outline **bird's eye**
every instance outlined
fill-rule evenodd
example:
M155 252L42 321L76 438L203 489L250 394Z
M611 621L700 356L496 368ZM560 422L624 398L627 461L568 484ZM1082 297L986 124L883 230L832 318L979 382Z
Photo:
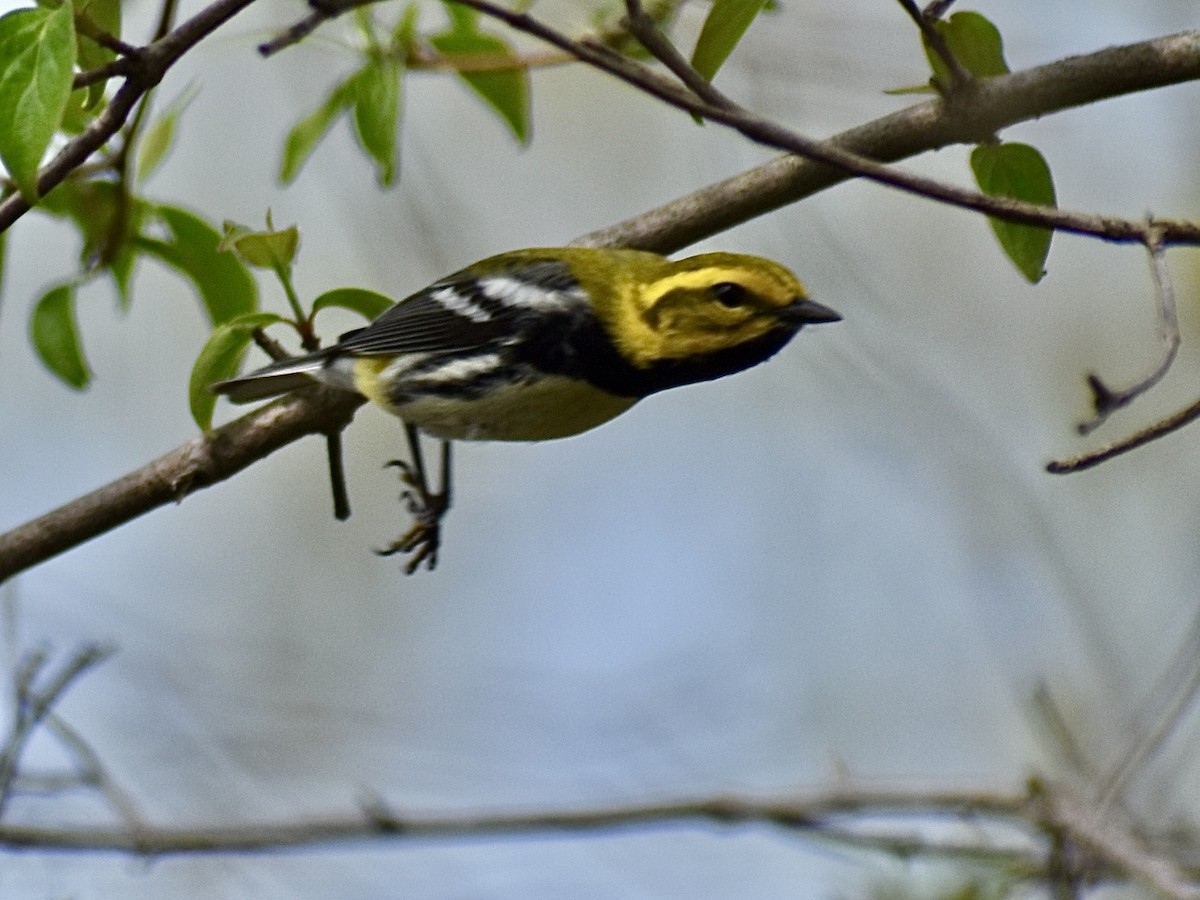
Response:
M748 296L747 288L737 283L727 282L715 284L712 289L718 301L723 305L729 308L734 308L744 305Z

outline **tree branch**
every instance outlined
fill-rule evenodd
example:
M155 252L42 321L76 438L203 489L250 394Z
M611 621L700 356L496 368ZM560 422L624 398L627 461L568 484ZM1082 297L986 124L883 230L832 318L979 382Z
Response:
M1069 474L1086 470L1166 436L1200 418L1200 399L1185 408L1131 435L1109 443L1097 449L1075 456L1057 459L1045 464L1046 471L1052 474Z
M1035 783L1027 795L982 792L841 790L796 800L731 797L629 805L579 811L518 813L396 814L377 802L368 803L360 814L281 824L264 823L232 827L167 827L146 825L135 830L99 827L41 827L0 824L0 845L51 850L140 853L149 855L258 852L351 841L512 836L536 833L587 832L704 824L726 827L763 823L821 841L905 857L968 859L1001 867L1029 878L1046 878L1052 872L1054 852L1039 849L1038 836L1053 836L1053 843L1079 853L1092 880L1139 881L1173 900L1197 900L1200 890L1175 863L1149 849L1131 833L1067 797ZM933 818L971 823L973 836L933 839L912 837L912 827ZM1024 846L1007 841L998 845L980 825L982 821L1024 827L1031 842ZM891 824L854 821L888 816Z
M642 64L598 44L572 39L523 12L516 12L486 0L455 0L541 39L681 110L730 126L752 140L800 156L775 161L779 169L766 187L760 177L767 167L754 170L755 185L738 184L737 178L677 202L683 212L700 195L708 203L713 190L722 190L733 203L725 210L719 228L700 233L668 229L670 214L656 217L652 233L636 233L627 222L595 233L581 243L618 244L658 250L673 249L795 201L856 175L939 201L1013 221L1102 238L1113 242L1150 242L1147 222L1061 210L971 191L897 169L885 163L956 143L973 143L990 137L1001 128L1060 110L1127 93L1200 78L1200 32L1190 32L1071 58L1015 74L973 80L959 91L953 104L931 100L824 141L807 138L728 103L709 101ZM1161 244L1200 244L1200 224L1158 219L1154 223Z
M1093 393L1094 415L1077 426L1080 435L1087 435L1104 423L1113 412L1127 405L1160 382L1170 370L1182 343L1172 279L1166 263L1164 249L1151 224L1146 241L1156 302L1160 339L1162 347L1159 363L1145 376L1124 389L1113 390L1095 373L1089 374L1087 381Z
M14 675L14 722L9 734L0 750L0 817L2 817L10 799L20 757L34 733L47 717L72 683L85 672L111 655L112 648L89 644L77 649L56 674L46 675L49 683L43 687L35 687L34 683L46 668L48 654L44 649L35 651L22 660Z
M863 791L838 791L809 798L778 800L732 797L639 804L567 812L414 814L397 814L377 802L368 803L360 814L318 819L292 824L259 824L233 827L146 827L135 832L105 827L55 828L0 825L0 845L48 849L139 852L156 855L207 852L248 852L376 838L457 838L481 835L496 836L542 832L591 831L686 823L697 819L725 826L753 823L771 824L789 830L803 830L835 837L848 832L840 828L840 817L862 814L938 815L969 818L992 817L1002 820L1021 815L1027 801L1021 796L980 792ZM950 845L956 856L970 845L958 843ZM860 845L861 832L850 840ZM883 841L890 853L891 841ZM1026 861L1037 861L1025 853Z
M0 581L161 506L182 500L188 494L226 479L278 449L308 434L326 434L344 428L365 398L334 390L312 390L285 397L209 433L192 439L154 461L92 492L0 536Z
M1093 855L1106 869L1122 872L1157 892L1160 896L1180 900L1199 900L1200 884L1190 880L1172 860L1149 849L1133 834L1113 823L1107 815L1091 810L1061 794L1043 792L1035 785L1027 810L1031 819L1044 829L1061 834L1078 847Z

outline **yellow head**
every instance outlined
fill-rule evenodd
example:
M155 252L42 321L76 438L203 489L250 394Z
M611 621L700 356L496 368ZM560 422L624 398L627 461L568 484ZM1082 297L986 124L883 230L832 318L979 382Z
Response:
M624 358L638 368L652 368L679 362L739 356L738 349L745 348L748 357L732 370L759 363L780 348L803 324L838 321L838 314L808 299L803 287L792 273L777 263L758 257L727 253L708 253L677 261L646 259L643 271L628 281L597 312Z

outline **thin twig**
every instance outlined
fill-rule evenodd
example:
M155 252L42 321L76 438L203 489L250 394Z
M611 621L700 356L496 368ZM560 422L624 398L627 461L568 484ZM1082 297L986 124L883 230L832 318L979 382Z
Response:
M131 793L122 787L103 764L97 752L78 731L68 724L63 718L52 711L44 720L43 727L54 736L72 758L76 772L75 779L95 789L108 804L127 829L134 831L142 829L146 824Z
M951 49L945 37L936 25L941 11L932 14L927 10L923 13L913 0L896 0L919 28L926 43L948 68L953 84L940 86L951 94L971 82L973 76L963 66Z
M754 141L842 171L842 177L859 176L924 197L1023 224L1037 225L1118 242L1148 242L1146 222L1073 212L964 189L904 171L851 149L841 140L815 141L737 107L708 103L690 91L635 60L608 52L586 41L575 40L532 17L485 0L454 0L502 21L516 29L539 38L681 110L729 126ZM971 82L971 122L963 122L939 100L925 105L921 112L958 131L932 143L923 149L974 139L979 133L990 134L1002 126L1026 118L1023 113L1013 118L1012 86L1033 76L1037 69L1026 72ZM1200 244L1200 225L1191 222L1155 221L1161 243ZM1170 38L1187 41L1191 53L1189 78L1200 77L1200 31ZM1085 90L1086 85L1073 83L1073 89ZM991 120L1003 108L1007 114ZM1056 65L1063 66L1075 62L1068 59ZM827 176L829 184L840 179ZM1131 49L1122 47L1122 56Z
M924 17L932 21L944 18L945 14L956 0L932 0L926 6L922 13Z
M726 108L737 108L735 104L718 90L684 58L662 32L657 21L645 11L639 0L626 0L627 15L624 24L630 34L638 40L647 51L665 65L700 100L711 105Z
M265 58L301 41L325 22L342 14L356 7L372 4L380 0L310 0L309 4L313 11L270 40L258 45L258 52Z
M1182 342L1173 284L1165 258L1165 249L1152 222L1147 221L1146 242L1156 303L1157 317L1162 351L1158 364L1145 377L1123 390L1111 390L1096 373L1089 374L1087 381L1093 394L1094 416L1080 423L1076 428L1082 436L1088 434L1105 422L1109 416L1155 386L1165 377L1177 356Z
M1195 704L1200 692L1200 614L1193 621L1186 638L1176 653L1173 661L1149 692L1149 698L1154 699L1165 693L1169 694L1165 706L1148 728L1137 729L1126 750L1104 778L1099 780L1097 807L1104 815L1124 793L1129 783L1143 768L1147 760L1155 754L1175 731Z
M1108 868L1122 872L1154 890L1161 896L1175 900L1199 900L1200 885L1188 879L1184 872L1170 859L1145 846L1135 835L1117 825L1107 816L1077 803L1062 793L1043 791L1035 787L1030 803L1029 815L1042 827L1053 833L1061 833L1078 846L1085 849Z
M89 643L75 651L58 672L49 676L49 682L44 688L34 688L34 682L45 666L49 654L43 649L30 653L19 665L14 678L15 702L14 721L9 734L0 750L0 818L12 796L12 787L21 755L37 728L73 682L86 671L106 659L112 652L113 648Z
M1195 900L1200 894L1175 863L1142 844L1133 834L1064 795L1035 783L1027 796L981 792L840 790L826 794L788 800L732 797L628 805L569 812L421 814L399 814L376 800L356 815L289 823L206 828L146 827L133 832L113 828L0 826L0 845L50 850L134 852L153 855L274 851L290 847L327 845L349 841L513 836L532 833L597 832L640 827L769 825L819 841L911 858L947 858L999 865L1026 877L1048 877L1053 861L1035 846L1038 833L1049 835L1064 848L1086 854L1064 871L1086 871L1092 878L1142 882L1172 900ZM929 823L929 816L969 821L976 827L983 820L1025 828L1030 844L995 844L985 829L973 840L912 837L896 817L912 817L912 824ZM854 818L874 820L870 831ZM893 821L889 827L879 823L881 815Z
M137 64L133 58L127 57L120 57L103 65L75 74L72 83L72 89L76 90L97 83L120 77L127 77L134 72Z
M1080 782L1090 782L1097 777L1096 767L1072 729L1060 704L1045 682L1039 682L1032 691L1031 700L1035 721L1045 729L1045 739L1049 741L1060 765L1066 764Z
M1069 474L1086 470L1166 436L1186 426L1200 417L1200 399L1176 413L1136 433L1093 450L1079 455L1057 459L1046 464L1046 471L1052 474Z
M795 800L723 797L675 802L635 804L562 812L512 812L437 814L401 814L376 801L357 815L316 819L306 822L203 828L147 827L134 834L117 828L0 826L0 845L76 850L140 852L153 855L186 853L249 852L380 838L393 839L463 838L475 835L496 836L548 832L590 832L638 827L691 825L699 821L726 827L748 824L769 824L792 832L802 831L818 838L909 855L987 856L998 851L984 844L916 840L889 833L870 834L846 828L845 815L881 813L921 816L931 813L954 818L988 816L999 822L1022 818L1028 803L1022 796L965 791L863 791L842 791ZM1037 855L1027 850L999 850L1001 860L1037 865Z
M140 48L127 43L98 27L91 19L84 15L76 15L75 20L76 31L101 46L123 56L135 56L140 52Z
M257 50L264 57L268 57L288 47L300 42L326 21L332 17L330 13L314 10L314 11L271 39L258 45Z

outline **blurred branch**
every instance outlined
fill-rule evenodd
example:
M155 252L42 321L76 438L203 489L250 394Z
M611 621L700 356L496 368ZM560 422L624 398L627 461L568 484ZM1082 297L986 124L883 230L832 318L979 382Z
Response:
M1115 823L1108 811L1087 807L1062 794L1049 791L1034 784L1026 811L1027 816L1042 829L1069 842L1075 849L1088 855L1105 871L1121 873L1150 888L1162 897L1195 900L1200 897L1200 883L1189 879L1178 865L1169 858L1150 849L1133 833Z
M427 815L400 815L373 801L359 814L284 824L186 828L144 826L134 832L110 828L50 828L0 824L0 845L81 851L121 851L151 855L229 852L258 852L352 841L482 837L494 838L541 832L591 832L702 823L723 827L751 824L775 826L819 841L905 857L971 859L979 863L1001 866L1026 878L1047 877L1052 860L1046 837L1069 846L1092 881L1139 881L1167 898L1197 900L1200 889L1171 861L1147 848L1137 837L1088 808L1039 784L1024 795L968 791L899 791L843 790L792 800L723 797L684 802L634 805L570 812ZM971 826L961 837L935 839L912 836L932 819L960 821ZM1024 828L1027 842L1001 838L981 827L985 822Z
M424 815L400 815L373 799L359 814L293 823L203 828L148 827L135 834L112 828L52 828L0 825L1 845L100 851L123 850L153 854L274 850L279 848L379 838L457 838L485 835L495 837L533 832L590 831L683 823L697 819L724 826L754 823L775 825L785 829L812 831L836 838L843 833L840 816L900 811L912 815L938 814L960 817L996 816L1004 819L1020 813L1026 801L1022 797L980 792L841 791L794 801L744 799L725 797L673 803L643 804L567 812ZM884 834L879 840L884 849L902 845L907 853L915 851L919 842ZM989 848L956 843L947 845L955 855L968 848L986 855ZM850 842L861 845L872 839L867 834L847 832ZM927 842L923 846L936 856L939 845ZM1002 852L1003 857L1022 856L1034 860L1030 854Z
M1200 692L1200 614L1193 620L1184 640L1174 654L1170 663L1146 695L1145 701L1138 706L1145 711L1139 724L1135 721L1127 748L1102 779L1098 778L1097 806L1103 812L1121 801L1130 782L1145 768L1147 761L1156 754L1195 708Z
M75 651L57 672L46 676L47 684L41 687L35 686L35 682L44 674L48 660L47 652L43 648L26 655L13 673L14 717L9 733L0 749L0 817L2 817L11 797L21 755L36 730L51 713L52 709L78 677L108 657L112 652L111 648L88 644Z

